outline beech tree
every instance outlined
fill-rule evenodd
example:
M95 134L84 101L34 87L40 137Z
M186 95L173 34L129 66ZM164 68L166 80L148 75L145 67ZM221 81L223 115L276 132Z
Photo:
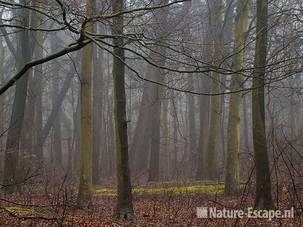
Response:
M87 46L83 48L82 57L81 87L81 101L80 99L81 107L81 115L80 119L81 123L80 142L80 164L80 179L78 195L78 206L84 207L88 207L92 205L92 141L93 143L92 136L92 88L91 84L92 80L92 58L93 60L92 44L88 44ZM95 0L87 0L86 5L86 15L90 16L94 15L95 7ZM90 20L85 26L85 32L89 33L93 33L93 24Z
M225 175L225 194L230 195L235 194L239 191L240 187L239 170L240 161L239 157L240 153L240 117L241 103L242 93L240 92L230 94L229 112L227 130L227 155ZM232 75L230 89L232 91L236 91L241 90L243 79L241 71L244 67L244 63L245 43L248 27L248 0L238 0L237 13L235 20L234 31L234 53L232 65L234 71L240 73Z
M30 0L2 0L0 6L0 175L4 175L0 187L3 192L1 212L7 222L17 217L14 223L38 223L39 219L48 224L69 225L87 223L93 226L124 222L131 225L137 211L139 223L162 224L163 218L170 217L164 224L205 225L214 221L189 219L193 214L189 204L182 203L182 212L170 208L184 198L184 194L190 193L190 200L200 199L215 200L217 193L226 192L220 198L223 207L231 203L255 204L255 209L272 209L276 200L278 208L301 207L300 193L302 162L303 119L300 114L302 103L302 49L303 10L299 0L255 0L202 0L198 1L174 0L127 1L119 0L98 1L92 0ZM35 217L37 212L15 212L14 206L30 207L30 211L48 206L51 212ZM256 193L242 188L240 182L247 182L247 186L256 186ZM104 209L113 211L113 218L128 220L111 221ZM224 178L224 190L220 183Z
M113 18L112 33L113 37L113 66L112 70L114 86L114 108L115 130L115 142L117 174L117 204L114 213L114 217L125 219L132 219L134 215L132 200L131 186L128 153L128 139L127 130L126 107L125 82L125 54L123 48L124 43L123 36L123 14ZM113 13L118 13L124 10L124 0L112 0L112 9Z
M206 156L206 166L205 170L206 177L210 180L215 180L218 178L219 170L219 153L220 145L219 147L220 129L220 96L212 96L210 102L210 127L208 140L208 144ZM222 32L223 18L224 0L212 0L214 1L209 1L210 9L211 31L212 45L214 49L213 56L213 65L219 67L222 60L223 53ZM212 74L212 79L211 92L215 94L220 93L220 82L221 80L220 75L216 70Z
M4 171L4 176L3 183L5 186L5 190L10 193L15 191L19 181L18 176L19 147L23 122L26 104L27 90L28 84L29 72L27 71L23 77L16 82L16 86L15 90L14 99L12 107L12 112L10 120L10 124L7 137L5 154ZM31 50L29 34L29 30L23 30L18 34L17 43L17 48L20 52L17 56L16 54L17 70L21 70L24 65L30 60L31 56ZM20 26L28 27L30 22L30 15L28 10L24 9L20 9L16 15L20 20ZM21 0L21 4L26 4L26 0Z
M266 61L267 49L268 9L268 0L258 0L257 3L256 32L256 40L254 64L252 102L252 111L253 133L253 140L254 154L256 173L256 185L255 208L260 209L273 209L273 204L271 190L271 184L269 162L267 146L265 127L264 85L266 73Z
M149 170L148 181L159 181L160 161L160 125L163 89L159 86L155 85L151 85L151 95L149 99L151 107L151 129L150 138L151 142L150 149L150 157ZM152 31L155 35L158 42L164 42L169 35L167 31L168 27L167 20L168 12L167 8L157 10L153 18ZM165 65L166 48L162 48L156 45L155 45L151 53L151 58L157 65L161 66ZM165 78L164 75L164 71L156 67L152 67L150 71L150 76L154 81L163 82ZM155 1L154 4L155 6L161 3L166 4L169 2L166 0L164 1Z

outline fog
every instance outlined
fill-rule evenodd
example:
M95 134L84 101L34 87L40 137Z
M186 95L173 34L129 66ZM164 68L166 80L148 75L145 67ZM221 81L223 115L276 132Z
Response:
M1 185L0 207L5 200L7 204L16 203L35 206L38 196L58 195L56 202L89 209L93 206L102 207L96 196L98 190L116 189L117 197L113 211L114 217L122 219L133 219L137 215L140 224L141 212L136 212L136 194L132 188L178 188L195 186L220 185L223 199L240 195L252 202L254 208L263 209L294 207L302 212L302 155L303 139L302 96L303 4L296 0L194 0L190 1L148 0L106 0L102 1L88 0L30 0L0 1L0 173ZM282 195L286 190L291 199L287 207L283 202ZM23 203L21 198L30 197L33 202ZM61 224L74 225L64 220Z

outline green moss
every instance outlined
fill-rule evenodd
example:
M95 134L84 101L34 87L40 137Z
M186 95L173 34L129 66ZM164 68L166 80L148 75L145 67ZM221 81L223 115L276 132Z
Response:
M98 194L105 195L113 196L116 195L116 189L108 188L106 189L97 189L94 191Z
M19 207L9 206L11 207L4 207L5 210L11 213L13 213L17 215L24 216L28 216L33 214L34 213L36 212L34 211L36 210L27 208Z
M218 194L223 194L224 192L224 184L211 184L207 185L196 186L178 187L170 187L164 188L166 187L153 188L137 187L132 190L134 194L143 195L156 195L163 194L176 196L177 195L196 194L196 193L213 195ZM106 189L97 189L94 191L98 194L103 195L112 196L116 195L116 189L112 188L108 188Z

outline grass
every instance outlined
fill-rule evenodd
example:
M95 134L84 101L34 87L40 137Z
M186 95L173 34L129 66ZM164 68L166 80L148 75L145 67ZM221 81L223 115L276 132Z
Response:
M168 188L162 187L155 188L137 187L133 188L132 192L135 194L140 195L157 195L164 194L176 196L178 195L193 194L198 194L196 193L213 195L218 194L223 194L224 192L224 184L211 184L209 185L196 186L176 187L166 187ZM100 195L115 196L116 194L116 189L112 188L108 188L104 189L96 189L95 192Z

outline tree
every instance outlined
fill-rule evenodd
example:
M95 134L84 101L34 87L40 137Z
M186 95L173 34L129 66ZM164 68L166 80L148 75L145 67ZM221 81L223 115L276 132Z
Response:
M227 155L225 175L225 194L230 195L237 193L240 188L239 171L240 139L240 119L241 101L242 93L240 92L230 94L229 111L227 129ZM236 20L235 18L234 43L234 52L232 65L234 72L239 72L243 69L244 63L244 58L245 44L246 34L248 27L248 0L239 0L238 2ZM237 74L232 75L230 87L230 91L236 91L241 89L241 85L243 81L242 75L239 73L235 73Z
M62 113L60 109L56 115L57 115L55 119L54 120L52 132L53 139L54 153L54 157L55 165L53 166L61 167L63 166L62 159L62 153L61 132L61 117ZM60 71L55 61L54 61L52 65L52 73L53 77L52 90L53 91L52 98L52 104L53 108L55 108L59 93L60 76ZM51 38L51 48L54 52L58 50L58 44L54 36L52 40Z
M168 41L169 37L171 37L173 32L169 27L175 27L172 24L176 25L182 21L191 8L191 4L184 2L182 5L180 12L171 18L168 17L169 13L168 7L164 7L159 9L155 12L153 16L152 31L155 37L156 44L152 47L150 55L157 67L152 67L150 73L152 80L161 83L165 83L165 71L160 67L164 67L166 63L166 56L169 49L160 44ZM168 104L162 101L162 95L165 90L160 86L156 84L151 84L151 95L150 99L151 107L151 134L150 157L149 170L148 181L158 181L160 177L160 139L161 111L163 104ZM166 5L170 2L166 0L158 0L154 2L154 6L162 5Z
M201 180L205 177L206 163L205 157L206 159L207 142L209 126L209 114L210 100L209 96L204 96L199 98L199 117L200 121L199 128L199 133L198 154L197 167L196 178L197 180ZM202 77L200 81L201 86L199 87L203 88L203 91L209 91L210 86L211 82L209 78L205 77Z
M165 180L169 180L170 179L171 167L171 156L170 137L170 127L169 108L169 100L167 96L163 101L162 116L161 121L162 119L163 137L164 140L163 145L162 159L163 173L163 177Z
M127 130L126 107L125 82L125 53L123 47L124 43L123 38L123 25L124 19L122 14L113 18L112 33L113 37L113 54L114 58L112 71L114 83L114 107L115 129L115 140L117 175L117 202L113 217L125 219L132 219L134 216L132 201L131 185L128 155L128 139ZM124 0L112 0L112 9L114 14L123 11L124 5Z
M104 60L103 55L103 51L100 49L94 49L94 56L93 63L94 67L93 78L93 152L92 175L92 181L93 185L97 185L100 180L100 157L102 150L102 145L103 145L101 140L102 136L102 123L103 113L102 109L103 105L103 66L102 61ZM104 158L106 157L101 157Z
M81 126L80 139L80 175L80 179L78 195L77 204L81 207L88 207L92 205L92 190L91 192L92 184L92 122L92 88L91 84L92 76L92 61L93 57L92 48L92 44L88 44L87 46L83 48L82 56L81 89L81 98L80 103L81 107L80 128ZM95 7L95 0L86 0L86 15L91 17L94 13ZM93 25L92 21L88 21L85 27L85 32L89 33L93 33Z
M196 136L196 129L195 125L196 125L195 105L195 96L188 94L188 115L189 135L189 146L188 161L187 165L192 165L192 167L190 170L190 174L193 174L194 160L194 155L197 149ZM188 81L188 85L191 90L194 90L194 82L192 76L189 76Z
M266 141L265 122L264 92L264 85L266 70L267 41L268 17L268 0L258 0L257 3L256 40L254 64L253 80L252 105L253 138L254 155L256 172L256 185L255 208L260 209L272 209L273 205L271 190L271 185L268 154Z
M208 146L207 150L206 159L206 177L210 180L215 180L218 178L219 170L219 147L220 125L220 96L212 96L210 102L211 102L210 117L210 126ZM222 52L223 50L222 35L223 13L224 1L222 0L214 0L209 2L210 8L211 28L211 32L213 43L214 52L213 59L213 66L219 67L222 60ZM220 74L217 72L212 72L212 93L220 93Z
M145 82L143 86L143 93L141 101L139 110L139 114L132 141L130 149L131 153L132 163L133 164L135 173L137 173L147 168L148 158L146 151L149 151L150 147L150 131L145 129L151 127L151 123L150 119L151 117L150 104L151 88L149 83Z
M41 134L42 130L43 117L42 114L42 91L43 93L42 84L43 65L39 65L35 67L34 72L34 77L35 83L34 90L36 95L35 98L34 102L35 106L35 114L34 112L35 120L34 118L35 126L35 133L34 138L35 149L34 153L36 154L38 161L42 161L43 159L43 149L41 145L39 143L39 138ZM35 56L38 60L39 59L43 58L43 34L40 30L35 33L35 38L37 42L38 45L36 45L35 50ZM36 12L35 20L34 20L36 24L40 24L41 22L41 15L37 13ZM37 0L35 0L34 3L36 7L40 7L41 3ZM36 28L36 25L32 26Z
M198 154L196 178L198 180L202 180L205 176L206 162L205 157L206 159L207 143L209 131L209 123L210 113L209 109L210 105L210 96L203 96L199 98L199 117L200 121L199 128ZM206 30L207 31L203 38L203 53L205 53L203 56L203 60L208 63L211 63L211 57L212 49L209 43L211 42L210 29L210 21L208 21ZM207 76L203 76L199 81L199 86L203 92L210 93L211 81L210 77L208 72Z
M4 41L0 40L0 82L2 85L4 78L4 70L5 56L6 52L4 47L3 42ZM2 134L4 131L4 126L5 114L4 107L3 109L6 99L5 101L5 96L1 96L3 97L0 97L0 134ZM4 150L4 139L1 135L0 137L0 150ZM2 163L1 166L0 164L1 168L2 168Z
M19 147L24 116L26 104L27 90L28 84L29 72L27 71L22 78L16 82L15 94L14 97L12 111L7 138L6 145L5 155L4 170L4 176L3 183L5 186L5 191L9 193L15 191L19 180L18 179L17 169L19 157ZM24 65L30 60L31 56L31 51L29 35L29 30L23 30L18 33L17 49L21 51L16 60L17 64L17 70L21 70ZM29 11L26 9L20 9L18 15L20 19L20 26L29 27ZM21 0L20 3L26 5L26 0Z
M159 86L154 84L150 84L151 90L150 99L149 101L151 106L150 110L152 114L150 115L151 123L150 146L150 159L148 177L148 181L158 181L160 172L160 128L161 116L162 100L163 88ZM168 11L167 7L165 7L156 11L153 16L152 32L155 36L155 40L159 42L164 42L169 34L167 25ZM151 54L151 58L157 65L161 66L165 66L166 56L166 48L161 48L160 46L154 45ZM149 71L150 75L149 76L155 81L162 83L165 78L164 74L164 70L156 67L151 67ZM166 4L169 2L166 0L162 1L158 1L158 0L153 3L155 6L159 4Z

